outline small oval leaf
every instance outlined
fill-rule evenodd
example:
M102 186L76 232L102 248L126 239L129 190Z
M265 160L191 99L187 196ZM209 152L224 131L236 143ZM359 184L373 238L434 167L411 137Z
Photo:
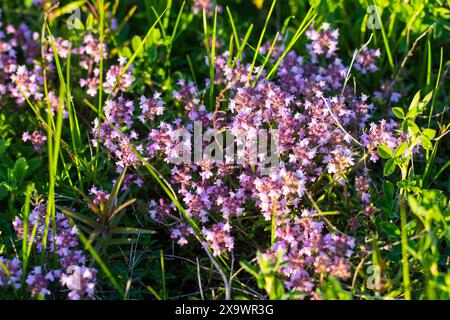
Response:
M403 109L399 107L395 107L393 108L392 109L392 110L395 116L400 119L404 119L405 115Z
M392 156L392 151L390 147L386 145L382 145L377 147L377 151L380 157L386 159L390 159Z
M396 164L394 159L392 158L388 160L385 165L384 170L383 172L385 176L388 176L392 174L395 170Z
M402 156L405 152L407 150L408 146L407 142L403 142L400 146L396 148L394 155L397 157Z

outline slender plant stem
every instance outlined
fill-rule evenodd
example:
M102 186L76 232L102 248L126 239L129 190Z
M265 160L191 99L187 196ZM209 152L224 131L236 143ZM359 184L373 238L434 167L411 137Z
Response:
M408 253L408 249L407 224L406 194L404 189L400 189L399 202L401 225L401 236L402 266L403 284L404 288L405 300L411 300L410 274L409 270ZM407 177L407 168L405 165L402 169L402 177L404 181Z

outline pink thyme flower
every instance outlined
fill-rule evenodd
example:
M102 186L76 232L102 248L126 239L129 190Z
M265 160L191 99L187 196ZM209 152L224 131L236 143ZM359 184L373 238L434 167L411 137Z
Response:
M103 204L103 206L108 199L110 195L110 194L106 192L101 189L97 189L94 185L89 191L89 195L90 194L94 196L93 204L96 206L101 206L99 205Z
M18 67L16 71L11 76L11 80L15 85L11 87L11 93L12 97L16 98L17 104L23 104L27 98L32 98L38 101L43 100L43 94L41 91L43 80L41 74L41 67L35 66L33 71L29 71L26 66L23 65Z
M208 242L208 246L213 250L213 255L217 256L226 251L231 251L234 246L234 238L230 236L231 225L228 222L224 223L218 223L214 225L209 229L203 228L203 233L205 237Z
M100 83L99 74L99 69L95 68L93 72L93 76L92 77L88 77L85 79L80 79L80 87L84 88L85 86L87 89L87 94L93 97L97 94L97 91Z
M372 73L376 71L377 71L376 61L381 55L381 53L379 49L367 49L367 47L363 47L361 51L356 57L354 65L355 69L360 71L363 75L369 72Z
M22 139L24 142L31 141L31 142L33 146L36 151L40 151L41 146L46 142L47 138L46 136L42 134L38 131L34 131L31 135L29 132L24 132L22 136Z
M356 190L361 197L362 201L365 203L369 203L370 201L370 195L368 192L370 185L370 181L368 177L362 176L360 176L355 178L355 184Z
M91 268L85 267L73 266L72 268L68 268L66 272L62 274L60 280L61 284L67 287L70 291L67 297L71 300L80 300L84 298L92 299L94 297L96 282L97 270Z
M141 96L140 101L140 105L141 113L142 113L138 118L143 124L147 121L149 121L152 125L157 115L158 116L162 115L164 110L163 103L162 99L160 97L160 93L156 92L155 92L152 98L148 99L144 96Z
M48 288L50 282L53 282L55 277L52 271L45 274L42 273L42 269L40 266L36 266L28 275L26 281L27 286L29 291L31 292L32 296L40 296L44 297L51 294Z
M119 60L119 65L113 65L107 72L104 84L104 91L107 93L112 93L113 90L115 90L114 94L120 91L125 92L128 87L130 87L133 82L132 69L132 65L123 73L124 68L126 64L126 58L122 57ZM120 76L120 81L119 79Z
M0 287L6 288L7 287L14 287L17 289L21 289L22 266L21 261L16 258L9 260L5 259L4 257L0 256L0 262L5 266L8 271L9 275L6 273L4 269L0 267Z
M339 31L336 29L331 29L329 23L323 23L320 29L320 31L316 31L312 26L306 31L306 35L308 39L312 41L312 43L307 45L307 49L308 49L311 56L313 62L315 62L318 56L324 56L328 58L334 57L338 50L338 45Z
M194 4L192 6L192 11L195 15L202 14L202 11L205 10L207 17L212 17L214 13L214 1L212 0L194 0ZM219 13L222 12L222 7L219 5L217 5L217 9Z

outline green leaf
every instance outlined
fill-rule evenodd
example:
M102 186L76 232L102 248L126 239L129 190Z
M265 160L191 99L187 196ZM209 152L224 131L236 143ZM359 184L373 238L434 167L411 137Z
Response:
M408 125L408 121L405 119L402 123L402 131L403 133L407 133L409 127Z
M382 145L377 147L377 151L381 158L388 159L392 158L392 151L390 147L386 145Z
M430 140L434 138L436 134L436 130L428 128L427 128L423 130L422 135L424 135L430 139Z
M416 115L417 117L418 112L418 108L416 107L412 108L408 111L408 112L406 116L407 119L415 119Z
M400 146L396 148L395 153L394 152L395 157L399 157L403 155L404 155L404 154L408 147L408 143L407 142L403 142Z
M131 199L123 203L116 208L110 215L108 218L108 220L112 220L117 214L126 208L134 203L135 203L136 199Z
M131 58L131 57L133 54L131 50L129 49L131 48L125 47L122 50L122 56L129 58Z
M90 13L87 18L86 21L86 29L88 30L92 29L94 22L94 17L92 13Z
M416 134L420 132L420 128L413 121L409 120L408 122L408 126L411 131L411 132L416 133Z
M128 238L120 238L118 239L110 239L108 242L108 243L110 246L117 245L121 246L126 245L131 245L135 244L137 240L136 239Z
M132 43L131 41L133 51L137 51L137 49L138 49L142 42L141 38L138 36L134 36L132 39Z
M406 180L401 180L397 182L397 187L401 189L404 188L406 188L408 185L408 181Z
M433 91L432 91L429 93L423 98L422 103L425 105L430 101L433 95Z
M390 222L386 221L382 221L380 224L380 226L381 230L390 236L400 236L401 233L398 227L394 224Z
M24 4L26 8L30 8L32 6L33 2L32 0L24 0Z
M411 110L417 107L420 99L420 89L415 95L409 107L409 110Z
M76 212L68 211L70 210L62 209L60 208L62 213L71 218L78 220L82 222L88 226L94 229L96 229L101 228L101 224L96 221L86 216Z
M422 145L425 149L430 150L433 148L433 145L431 141L427 136L423 135L422 135L421 139L422 143Z
M257 279L259 279L261 277L256 268L249 263L245 261L240 261L240 264L242 268L250 274Z
M16 190L16 188L8 183L4 181L2 182L0 182L0 187L2 187L8 191L11 192L15 190Z
M122 172L118 179L117 179L105 204L104 211L108 216L104 218L109 218L109 216L113 211L114 204L115 204L126 173L127 169L127 167L125 167Z
M393 199L394 195L394 190L395 190L394 186L391 182L387 181L384 181L383 184L383 193L385 197L385 198L389 199Z
M395 116L400 119L404 119L405 117L405 115L403 109L399 107L396 107L392 108L392 110Z
M150 41L147 43L150 45L159 45L161 42L161 37L162 37L161 33L159 29L155 29L151 32L150 37Z
M21 157L15 163L13 168L11 172L14 183L16 186L20 186L23 182L26 176L29 167L25 158Z
M396 165L395 160L392 158L386 162L386 163L384 167L384 171L383 172L385 176L389 176L390 175L395 171Z

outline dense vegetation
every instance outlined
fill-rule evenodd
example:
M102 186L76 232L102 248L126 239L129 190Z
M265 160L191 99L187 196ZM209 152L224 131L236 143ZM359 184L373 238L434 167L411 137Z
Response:
M450 2L442 0L317 0L153 1L87 0L71 1L31 0L2 0L0 6L0 299L450 299L449 139L449 70Z

